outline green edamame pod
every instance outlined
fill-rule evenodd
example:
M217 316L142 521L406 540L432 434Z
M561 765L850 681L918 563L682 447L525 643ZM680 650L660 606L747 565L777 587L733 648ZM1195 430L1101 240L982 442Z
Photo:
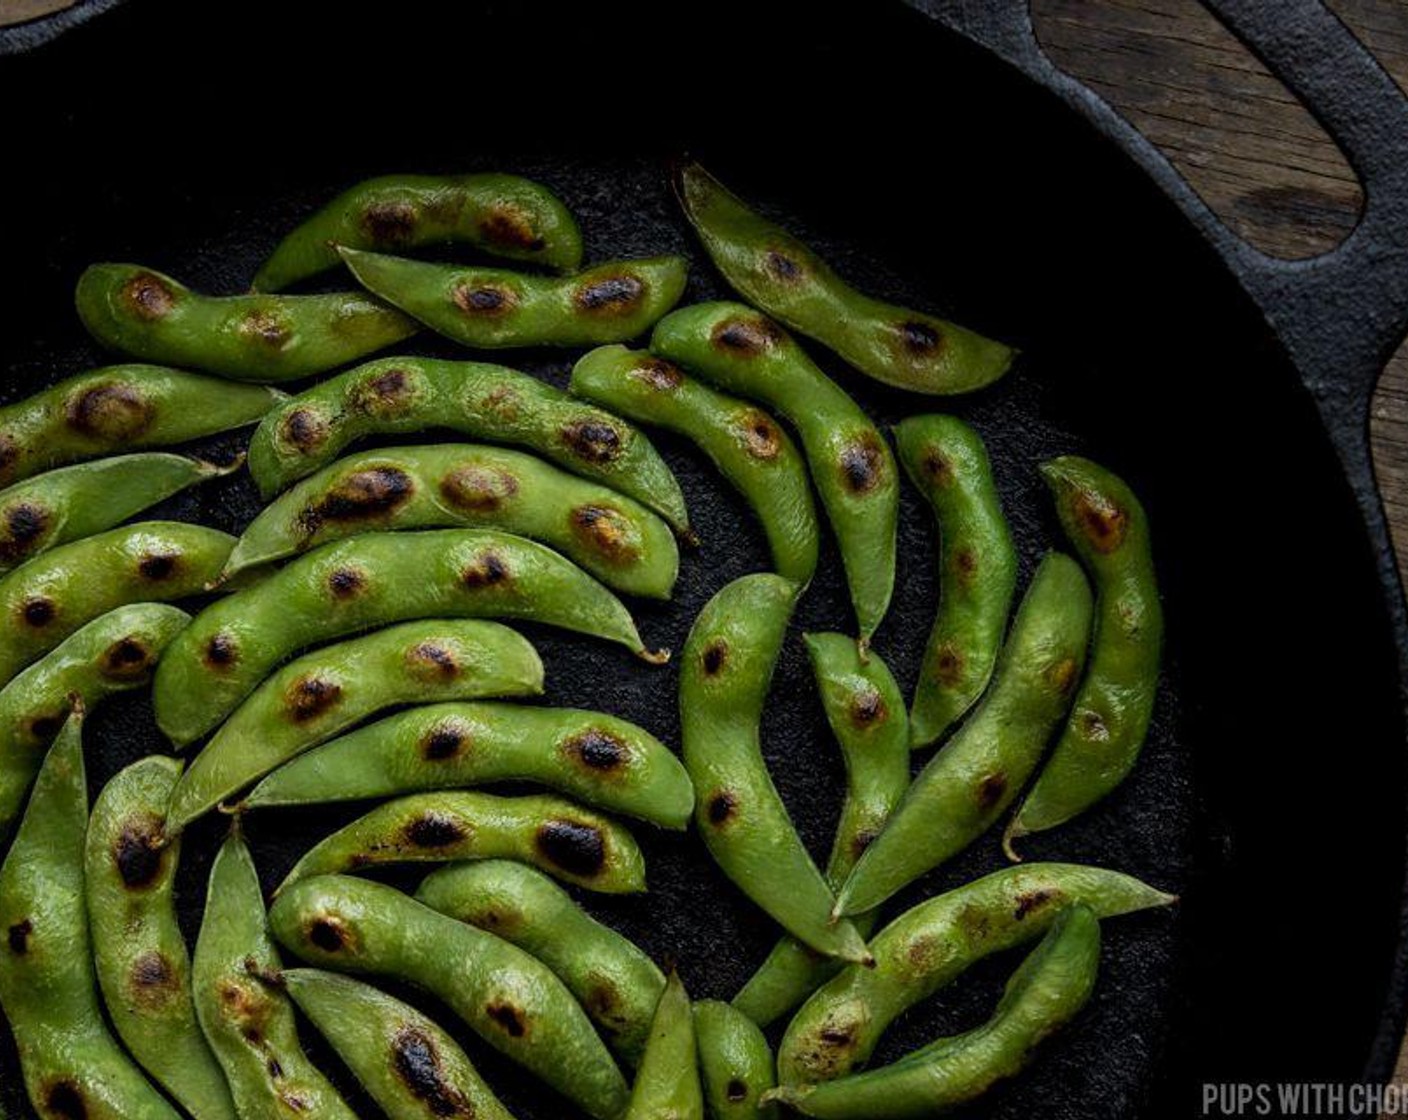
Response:
M909 418L893 428L900 460L912 481L932 506L940 529L940 603L924 654L909 719L915 749L937 742L980 697L993 673L1016 586L1017 562L1015 547L1001 508L985 446L975 430L956 418L942 414Z
M259 783L242 804L248 809L394 796L405 793L515 781L538 782L588 805L683 830L693 811L694 791L682 763L663 743L638 726L600 712L491 703L448 703L414 708L353 731L280 767Z
M339 265L337 245L390 252L439 243L467 244L498 256L572 273L579 267L582 254L582 237L572 214L550 190L530 180L509 174L479 173L456 175L393 174L364 180L347 189L287 234L255 274L253 286L258 291L276 291Z
M789 1024L778 1054L779 1079L784 1085L824 1081L843 1076L868 1060L886 1029L896 1018L949 983L979 959L1028 943L1044 933L1059 912L1073 904L1087 905L1102 919L1171 904L1175 898L1119 872L1074 864L1034 863L1006 868L921 903L886 925L870 942L876 965L871 969L848 967L811 997Z
M1069 707L1085 658L1092 613L1091 592L1078 564L1065 555L1052 552L1043 557L1021 604L986 697L949 743L923 768L875 841L864 851L838 895L836 914L847 915L872 910L909 883L964 849L997 821L1035 771L1050 735Z
M414 1008L370 986L350 978L314 969L286 969L279 974L284 990L325 1038L390 1120L513 1120L458 1044L442 1028Z
M258 422L285 395L269 387L231 384L217 379L151 365L116 365L74 376L15 404L0 408L0 486L7 486L50 469L108 454L178 444ZM12 538L23 534L11 525Z
M164 648L189 622L191 617L174 606L146 603L123 606L87 624L0 689L0 836L9 831L10 824L19 816L25 797L47 749L69 714L75 694L90 710L106 696L145 685Z
M711 1120L759 1120L772 1115L775 1110L760 1099L775 1085L773 1054L758 1024L733 1006L717 1001L697 1001L693 1007L700 1073L706 1110Z
M704 1120L704 1106L698 1066L695 1032L690 1000L677 974L672 972L656 1007L643 1057L632 1090L630 1101L622 1120Z
M718 592L700 612L687 639L681 670L680 691L682 754L697 793L696 822L710 853L730 880L790 933L823 955L858 961L868 957L863 940L849 921L831 922L833 895L799 838L767 770L759 744L759 724L774 668L797 597L797 587L779 576L758 573L735 580Z
M1122 480L1091 461L1069 455L1043 464L1041 471L1053 493L1063 527L1096 584L1097 602L1091 658L1061 737L1007 831L1006 847L1012 853L1011 841L1027 833L1049 829L1081 813L1120 784L1136 763L1147 733L1157 688L1161 655L1163 621L1146 516L1140 501Z
M509 942L435 912L384 884L342 876L324 876L305 880L282 892L271 907L270 922L279 941L308 962L336 970L399 979L429 991L451 1008L481 1038L548 1084L598 1120L615 1120L628 1101L627 1085L581 1007L548 967Z
M819 547L819 530L805 463L795 445L773 418L756 406L725 395L698 380L689 378L674 364L641 351L613 344L592 350L577 362L571 374L570 391L635 422L660 426L692 439L706 454L720 472L746 498L765 531L777 573L803 587L810 582L816 566Z
M0 650L0 687L9 682L19 671L91 621L132 602L174 600L200 594L217 578L234 543L234 538L210 528L187 523L149 521L126 526L52 549L0 579L0 621L7 638Z
M1041 942L1009 980L996 1011L987 1023L962 1035L938 1040L888 1066L817 1085L786 1086L773 1095L804 1115L824 1120L913 1120L936 1115L976 1099L998 1083L1016 1076L1034 1057L1042 1041L1068 1023L1084 1007L1094 989L1100 954L1100 923L1090 908L1076 904L1060 914Z
M330 1120L356 1120L355 1114L306 1056L299 1041L292 1005L277 981L281 962L271 938L257 873L247 848L236 829L218 851L210 875L205 910L193 957L193 990L198 1022L225 1075L239 1117L243 1120L286 1120L307 1115Z
M748 301L791 328L824 344L861 372L881 382L920 393L949 394L973 391L998 379L1010 368L1015 350L948 321L873 298L850 287L820 256L790 233L752 211L698 164L686 163L678 170L677 193L687 216L723 277Z
M85 1120L177 1120L177 1114L145 1079L109 1032L99 1006L84 896L83 844L88 815L85 770L81 739L82 706L75 707L45 759L14 842L0 870L0 928L7 932L0 944L0 1007L14 1036L25 1086L32 1105L42 1117L81 1117Z
M682 297L687 277L687 264L683 257L669 256L607 262L566 277L537 276L503 269L432 263L339 247L339 253L360 284L437 333L474 349L493 349L536 346L589 346L628 340L645 332Z
M506 797L468 791L445 791L405 796L383 804L320 841L298 861L278 889L283 891L303 879L392 863L495 859L510 859L532 864L564 881L602 893L637 893L646 890L644 857L630 832L615 821L560 798L544 795Z
M543 667L535 648L518 633L497 623L477 620L425 620L396 626L315 651L282 667L236 710L192 763L171 797L167 828L177 833L194 819L291 758L384 708L398 704L491 696L536 695L543 690Z
M609 591L557 553L524 538L489 530L468 530L374 533L326 545L273 573L257 585L208 607L169 648L155 677L154 700L158 726L178 745L185 745L216 726L280 663L300 649L380 625L422 618L495 617L532 620L617 642L654 664L665 661L669 654L646 651L626 607ZM6 587L0 582L0 604Z
M654 1012L665 986L665 977L644 952L620 934L593 919L573 901L566 891L540 872L524 864L500 860L454 864L431 873L422 882L414 897L431 909L499 936L546 964L570 990L614 1050L632 1067L638 1064L648 1036Z
M180 840L167 837L164 829L166 806L183 766L175 759L152 755L129 766L109 781L97 798L87 830L85 850L86 896L97 977L113 1027L134 1058L195 1120L235 1120L235 1109L225 1077L198 1025L192 995L190 958L177 921L173 892L180 852Z
M231 555L227 574L299 553L321 544L373 530L473 526L504 530L548 544L618 592L669 599L678 571L678 549L670 529L652 512L604 486L567 474L529 455L498 448L467 445L432 445L385 449L344 458L288 491L262 512L246 530Z
M864 647L888 609L894 581L899 482L891 451L881 435L852 399L814 365L797 344L774 322L742 304L718 302L694 305L672 313L658 324L651 338L651 351L694 371L724 389L761 401L778 410L797 430L817 490L839 546Z
M204 481L231 473L243 464L243 458L228 466L219 466L180 455L147 453L122 456L72 466L43 474L0 491L0 575L53 547L104 532L178 492Z
M419 325L398 311L358 292L293 296L251 294L217 297L198 294L167 275L133 264L95 264L86 269L78 281L75 299L78 313L86 328L101 344L143 360L196 369L230 379L265 383L300 379L351 363L415 334Z
M805 641L827 719L841 750L847 776L847 790L825 874L831 889L839 889L861 854L882 829L909 785L909 736L902 693L885 663L873 652L863 661L853 639L838 633L808 634ZM796 939L783 938L733 1000L734 1006L763 1028L794 1008L842 967L837 960L819 957ZM876 915L859 914L854 923L863 938L870 934Z

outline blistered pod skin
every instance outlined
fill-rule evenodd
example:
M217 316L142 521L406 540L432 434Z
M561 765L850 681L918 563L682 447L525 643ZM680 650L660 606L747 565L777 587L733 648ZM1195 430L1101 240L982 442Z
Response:
M936 743L982 695L996 663L1016 586L1017 554L1000 503L986 450L976 431L958 419L944 414L909 418L894 427L898 456L912 482L932 506L939 526L939 606L924 654L910 716L912 742L915 749Z
M325 1038L390 1120L513 1120L507 1109L500 1103L461 1048L448 1033L419 1011L371 986L344 976L315 969L285 969L279 974L284 990Z
M1025 944L1043 935L1059 912L1073 904L1087 905L1102 919L1172 904L1175 898L1124 874L1094 867L1054 863L1031 863L995 872L919 904L892 921L871 940L875 968L848 967L814 994L791 1021L778 1051L779 1080L784 1084L819 1082L841 1077L866 1062L890 1024L900 1015L944 987L981 958Z
M667 746L638 726L600 712L485 702L426 705L396 714L335 739L280 767L259 783L242 804L250 809L386 797L436 789L465 788L506 781L539 783L593 807L641 819L671 829L685 829L693 811L694 793L687 771Z
M183 443L258 422L285 395L265 386L241 385L159 366L134 364L112 366L77 375L0 410L0 486L8 486L52 468L112 454ZM10 525L10 539L26 533Z
M780 412L796 429L808 461L811 476L839 546L863 644L867 643L888 610L894 582L899 483L895 462L886 441L857 404L811 362L795 341L771 320L742 304L718 302L692 305L664 317L651 336L651 350L727 390L765 403Z
M875 841L863 853L838 895L837 914L858 914L875 908L909 883L963 850L998 821L1034 772L1052 734L1069 707L1084 663L1092 616L1091 591L1076 561L1054 551L1043 558L1019 607L988 693L960 730L923 768Z
M571 392L640 424L660 426L696 442L727 480L747 499L766 534L776 572L801 586L807 586L815 570L819 551L819 529L805 462L796 446L772 417L753 404L722 394L664 359L616 344L596 348L578 360L571 374Z
M177 746L187 744L218 725L283 661L301 649L373 627L419 618L495 617L535 621L617 642L655 664L669 656L646 651L627 609L612 593L556 552L524 538L490 530L468 529L402 533L372 533L326 546L292 562L252 587L205 609L168 649L155 680L154 701L158 725Z
M271 927L282 944L308 962L324 968L405 981L432 993L454 1011L481 1038L564 1095L596 1120L615 1120L625 1108L629 1094L624 1079L579 1004L546 965L505 940L435 912L384 884L342 876L326 876L304 880L281 893L270 910Z
M850 288L816 253L791 234L749 209L698 164L685 162L677 171L677 192L688 217L712 259L729 283L749 302L796 331L822 343L860 371L881 382L920 393L949 394L973 391L998 379L1010 368L1015 350L938 317L882 302Z
M198 294L168 276L135 264L96 264L88 267L79 279L75 297L78 313L88 331L102 344L141 360L199 370L231 379L265 383L300 379L351 363L415 334L419 325L401 313L358 292L291 296L258 294L215 297Z
M97 976L110 1019L120 1038L139 1063L196 1120L234 1120L236 1113L226 1080L197 1023L192 995L190 959L177 920L173 891L180 855L180 841L165 836L165 808L183 765L176 759L150 755L119 772L98 795L87 830L85 850L86 896Z
M704 1120L704 1106L697 1059L697 1048L690 1000L677 974L672 972L654 1013L645 1051L633 1085L630 1102L622 1120Z
M546 543L619 592L668 599L678 573L679 557L674 535L660 518L634 501L602 485L563 472L530 455L494 447L444 444L386 449L349 456L293 487L270 505L248 527L231 554L227 574L288 557L328 542L375 530L471 526L498 529Z
M890 1065L821 1084L787 1086L774 1095L799 1113L823 1120L913 1120L938 1115L977 1099L997 1084L1015 1077L1038 1054L1041 1042L1070 1022L1086 1004L1095 986L1100 954L1100 924L1092 909L1077 904L1059 914L1040 943L1009 980L995 1013L985 1024L962 1035L940 1039Z
M276 291L340 265L336 246L392 252L441 243L466 244L495 255L564 272L576 271L582 259L582 239L576 221L560 200L547 187L518 176L494 172L456 175L393 174L364 180L345 190L286 235L255 275L253 286L258 291Z
M356 1116L306 1056L299 1041L292 1004L277 982L281 961L271 939L258 877L246 846L236 830L228 837L216 856L209 879L205 909L193 957L193 990L198 1022L224 1073L241 1120L289 1120L306 1116L339 1120L356 1120Z
M99 1005L84 895L84 837L88 810L79 708L70 716L43 763L21 825L0 871L0 1006L14 1037L28 1098L40 1117L92 1120L178 1120L177 1113L146 1080L109 1032Z
M195 759L172 795L167 828L177 833L191 821L284 762L380 710L394 705L491 696L528 696L542 693L543 667L535 648L515 631L496 623L477 620L426 620L393 627L315 651L284 666L240 706Z
M235 539L224 533L189 523L152 521L133 524L64 545L33 559L0 580L0 631L7 637L0 649L0 687L8 683L22 669L94 619L133 602L164 602L201 594L222 570Z
M757 1120L774 1115L775 1109L761 1102L761 1096L775 1085L773 1054L760 1028L747 1016L728 1004L717 1001L697 1001L693 1007L700 1073L707 1115L713 1120Z
M456 863L431 873L423 880L414 897L426 906L507 940L546 964L568 987L611 1047L630 1067L637 1065L645 1046L654 1012L665 986L665 977L642 950L613 930L594 920L572 900L565 890L534 868L508 860Z
M748 575L725 586L699 613L686 643L680 673L682 754L697 792L696 823L707 847L727 877L794 936L824 955L859 961L867 957L864 943L850 921L831 922L832 893L800 840L765 766L759 740L759 721L797 595L796 586L775 574Z
M1091 461L1068 455L1043 464L1041 471L1053 495L1065 531L1094 580L1098 597L1090 663L1061 737L1008 830L1007 848L1016 837L1056 826L1084 811L1120 784L1138 759L1149 725L1159 677L1163 622L1146 515L1136 496L1122 480Z
M345 248L339 251L359 284L443 336L477 350L538 346L588 346L625 341L643 334L682 297L687 277L687 264L683 257L671 256L607 262L566 277L547 277L500 269L423 262Z

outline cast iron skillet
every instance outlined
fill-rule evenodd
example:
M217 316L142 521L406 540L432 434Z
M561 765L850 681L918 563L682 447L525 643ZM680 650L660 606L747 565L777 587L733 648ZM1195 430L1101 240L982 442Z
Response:
M689 300L726 294L673 205L662 166L687 148L748 197L795 226L863 287L943 312L1023 346L1021 368L993 390L952 403L888 392L820 358L880 421L951 406L988 438L1028 575L1041 551L1061 541L1033 467L1058 451L1087 452L1129 478L1151 509L1169 622L1167 673L1147 751L1130 783L1084 820L1027 844L1029 857L1083 860L1124 869L1184 895L1176 911L1110 922L1101 985L1091 1009L1022 1077L976 1109L1002 1117L1184 1117L1199 1110L1202 1082L1385 1079L1401 1027L1405 817L1400 599L1363 445L1368 389L1408 310L1403 222L1408 166L1402 100L1338 24L1312 2L1216 5L1310 101L1367 179L1366 222L1340 251L1310 264L1274 265L1231 240L1159 159L1094 98L1054 72L1036 49L1022 3L933 2L928 14L873 3L844 10L723 3L669 9L405 2L373 9L331 4L205 4L150 0L125 6L0 69L6 124L0 399L8 402L101 359L71 314L71 284L93 259L143 260L215 291L238 291L282 232L339 186L387 169L510 168L545 179L582 215L591 259L673 249L694 257ZM644 899L587 902L681 972L695 995L728 997L761 957L775 932L711 867L695 838L642 831L653 891ZM747 513L685 443L660 436L705 537L670 605L637 609L648 640L679 647L699 606L726 581L767 562ZM781 664L764 732L780 787L817 852L828 844L839 771L795 637ZM549 670L549 702L601 706L676 738L673 678L589 641L534 630ZM905 491L897 601L875 644L909 686L935 600L930 518ZM896 1027L878 1058L983 1018L1012 959L986 966ZM113 701L91 721L93 788L138 754L163 748L142 696ZM352 809L253 817L247 828L267 882ZM236 529L255 512L253 488L238 478L176 500L163 512ZM521 1117L562 1116L562 1106L471 1039L471 1053ZM830 546L796 629L851 625ZM183 912L193 934L220 821L194 827L186 849ZM908 903L1003 864L993 836L907 894ZM12 1050L0 1039L0 1100L25 1116ZM560 384L571 358L546 352L512 360ZM348 1080L307 1032L320 1061Z

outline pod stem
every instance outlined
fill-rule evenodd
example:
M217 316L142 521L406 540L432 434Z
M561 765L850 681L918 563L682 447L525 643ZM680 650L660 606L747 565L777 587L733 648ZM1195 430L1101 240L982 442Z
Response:
M1023 858L1015 849L1014 842L1024 836L1028 835L1028 830L1021 825L1015 816L1004 830L1002 838L1002 849L1009 860L1014 863L1023 863Z
M650 650L642 648L636 651L637 656L649 664L659 666L667 664L671 658L671 653L669 649Z

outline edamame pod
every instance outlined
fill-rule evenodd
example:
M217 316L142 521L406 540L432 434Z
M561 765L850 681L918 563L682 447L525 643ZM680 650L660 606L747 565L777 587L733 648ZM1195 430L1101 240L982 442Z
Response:
M999 500L986 450L976 431L953 416L929 415L909 418L894 427L899 459L912 481L933 507L940 531L940 604L925 650L910 714L911 735L915 749L936 743L980 697L992 675L1015 590L1017 571L1016 551Z
M1117 787L1134 767L1146 737L1157 688L1161 654L1163 620L1145 512L1138 499L1121 479L1089 460L1067 455L1042 465L1041 472L1052 491L1064 530L1096 583L1097 607L1089 666L1060 739L1008 829L1004 844L1012 856L1011 841L1025 834L1050 828L1074 817Z
M357 360L415 334L419 325L398 311L358 292L293 296L251 294L217 297L198 294L170 277L135 264L92 264L80 277L76 291L77 311L86 328L100 343L143 360L197 369L230 379L267 383L308 377Z
M447 791L403 797L383 804L320 841L297 862L279 888L282 892L300 880L390 863L492 859L510 859L532 864L566 882L602 893L634 893L646 890L644 858L630 831L614 821L563 799L544 795L505 797L470 791Z
M778 410L796 429L808 461L812 477L840 549L863 647L883 618L890 602L894 581L899 482L891 451L881 435L852 399L814 365L797 344L774 322L742 304L719 302L694 305L670 314L655 327L650 350L695 372L724 389L759 400Z
M177 1120L177 1114L145 1079L110 1033L99 1006L84 893L83 845L88 809L81 732L82 706L75 707L45 759L14 842L0 871L0 983L0 1007L15 1039L25 1086L34 1109L43 1117L81 1117L85 1120Z
M632 1090L630 1102L622 1120L704 1120L703 1098L698 1067L695 1033L690 1001L677 973L672 972L656 1007L643 1057Z
M403 1002L357 980L316 969L286 969L279 974L284 990L325 1038L390 1120L513 1120L507 1109L501 1104L454 1039L428 1017Z
M960 852L992 826L1030 778L1057 723L1067 711L1084 663L1092 613L1091 592L1078 564L1065 555L1052 552L1043 557L1021 604L986 698L947 745L933 757L917 777L875 841L864 851L838 895L836 914L847 915L872 910L915 879Z
M773 1095L800 1113L821 1120L913 1120L936 1115L976 1099L1000 1082L1014 1077L1031 1062L1041 1042L1068 1023L1084 1007L1094 988L1100 953L1100 923L1090 908L1077 904L1060 913L1041 942L1009 980L995 1013L985 1024L960 1036L941 1039L887 1066L817 1085L786 1086Z
M178 492L204 481L230 474L243 464L243 458L228 466L219 466L184 456L164 453L144 453L116 457L54 470L0 491L0 575L54 547L106 531Z
M288 564L256 585L206 609L169 648L155 679L154 698L158 726L178 745L185 745L219 724L276 666L298 650L379 625L420 618L497 617L536 621L618 642L652 663L664 662L669 654L646 651L627 609L614 595L570 562L540 544L492 530L467 529L401 533L374 533L330 544Z
M1116 871L1072 864L1032 863L1000 870L923 902L896 918L871 940L875 968L848 967L814 994L791 1021L778 1052L779 1080L785 1085L832 1080L865 1063L890 1024L901 1014L944 987L980 959L1027 943L1045 933L1058 913L1074 903L1088 906L1102 919L1168 905L1176 898Z
M257 873L245 844L236 829L218 851L210 875L205 910L193 957L193 990L198 1021L224 1073L241 1120L287 1120L300 1116L315 1116L322 1120L357 1120L331 1084L307 1058L299 1041L292 1005L278 983L280 959L271 939Z
M724 278L748 301L791 328L822 343L866 375L887 384L921 393L949 394L973 391L998 379L1010 368L1015 350L944 319L877 300L850 287L821 257L790 233L752 211L698 164L689 162L678 169L677 192L689 220Z
M36 663L21 672L0 691L0 834L8 833L10 824L19 816L26 795L46 751L67 718L77 695L90 710L108 695L146 685L164 648L191 619L175 606L147 603L124 606L87 624Z
M373 530L471 526L500 529L549 544L610 587L624 593L668 599L675 583L680 556L672 533L658 517L632 500L605 487L563 472L531 456L500 448L466 445L434 445L385 449L344 458L291 489L265 509L246 530L231 554L227 574L299 553L321 544Z
M582 239L574 217L554 194L538 183L510 174L479 173L456 175L393 174L364 180L347 189L286 235L255 275L253 286L258 291L276 291L339 265L337 246L384 251L444 243L468 244L497 256L537 264L563 272L573 272L581 265Z
M607 262L566 277L545 277L501 269L432 263L339 247L342 258L362 286L438 333L473 349L493 349L536 346L590 346L628 340L645 332L682 297L687 277L687 262L678 255Z
M0 650L0 687L9 682L19 671L91 621L122 606L139 601L168 601L201 594L222 570L235 539L211 528L188 523L151 521L126 526L52 549L0 579L0 621L7 638Z
M338 875L307 879L282 892L271 909L270 921L280 942L306 960L323 967L406 981L437 995L485 1041L547 1083L597 1120L614 1120L625 1108L629 1096L625 1081L577 1001L547 966L505 940L436 913L387 885Z
M167 827L174 832L284 762L376 712L396 704L492 696L540 694L543 686L543 667L535 648L515 631L496 623L477 620L426 620L393 627L315 651L282 667L239 707L196 758L172 795Z
M819 529L804 460L795 445L773 418L756 406L725 395L696 379L688 378L676 365L647 353L612 344L592 350L573 366L570 391L635 422L661 426L695 441L726 479L746 498L765 531L777 573L801 586L808 584L817 566Z
M85 845L86 895L97 977L112 1024L133 1057L196 1120L235 1120L235 1109L226 1080L197 1023L192 994L190 958L177 921L173 892L180 854L180 840L165 835L165 808L183 766L175 759L150 755L119 772L98 795L88 826Z
M325 744L275 770L254 789L243 804L255 808L386 797L418 791L469 787L505 781L538 782L597 808L642 819L674 830L686 827L694 806L694 789L682 764L664 744L634 724L600 712L492 703L449 703L419 707L394 715Z
M808 634L805 641L827 719L841 750L847 776L847 790L825 875L833 890L841 886L861 853L880 832L909 785L909 736L902 693L885 663L872 652L863 662L853 640L840 633ZM790 1011L840 969L841 962L819 956L793 938L783 938L734 999L732 1004L762 1028ZM858 915L855 924L862 937L868 936L874 924L874 913Z
M620 934L591 918L561 887L532 867L502 859L454 864L433 872L422 881L415 899L434 910L504 938L546 964L571 991L615 1052L634 1068L644 1049L656 1006L665 987L665 977L644 952Z
M696 822L712 857L735 884L790 933L823 955L858 961L868 958L864 942L850 921L831 922L832 893L801 842L767 770L759 744L759 721L797 594L796 586L779 576L758 573L735 580L718 592L700 612L687 639L681 668L680 699L683 759L697 791Z
M264 386L234 385L217 379L151 365L115 365L71 377L20 402L0 409L0 486L7 486L53 468L114 453L178 444L255 423L286 396ZM10 525L11 539L23 536L23 526Z
M701 1079L706 1110L711 1120L759 1120L772 1115L776 1110L760 1100L775 1084L773 1055L766 1039L752 1019L728 1004L717 1001L697 1001L693 1009Z

